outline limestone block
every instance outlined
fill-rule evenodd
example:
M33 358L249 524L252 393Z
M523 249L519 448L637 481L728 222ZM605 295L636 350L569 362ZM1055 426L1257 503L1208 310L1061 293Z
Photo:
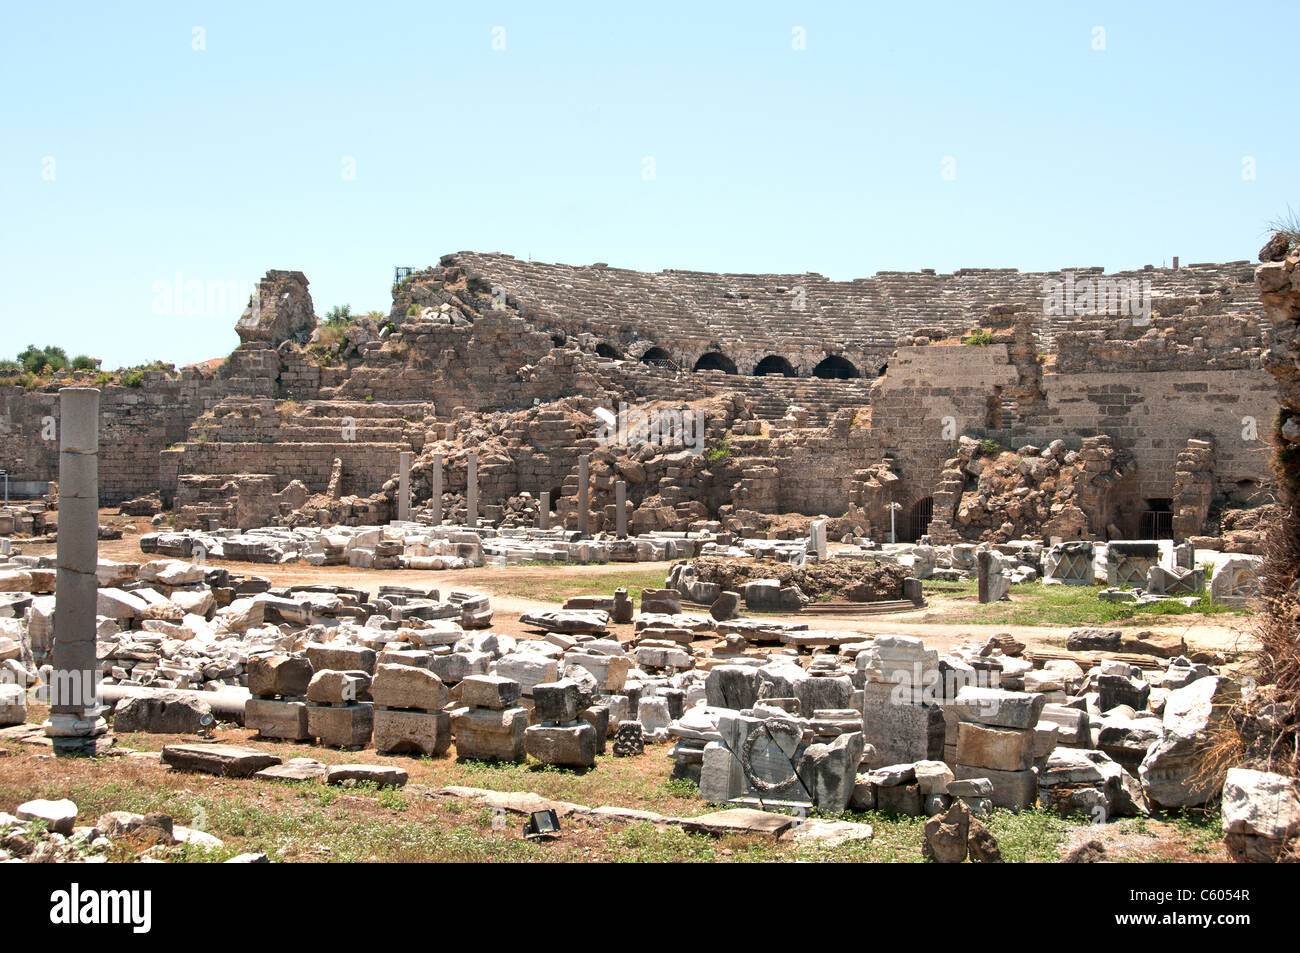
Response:
M261 737L296 741L305 740L311 737L308 727L308 706L302 701L284 701L253 697L245 703L245 727L257 731Z
M525 757L525 731L528 726L528 711L523 708L508 708L504 710L481 708L459 708L451 712L451 727L458 759L523 761Z
M573 725L539 725L528 727L525 731L525 745L526 753L545 764L577 768L591 768L595 762L597 744L596 729L591 725L583 721Z
M341 748L363 748L370 740L373 729L373 705L366 703L343 706L327 706L312 705L308 707L308 733L322 745Z
M382 754L395 754L399 753L422 754L436 757L444 755L451 745L451 713L440 711L394 710L377 708L373 714L373 738L376 751Z

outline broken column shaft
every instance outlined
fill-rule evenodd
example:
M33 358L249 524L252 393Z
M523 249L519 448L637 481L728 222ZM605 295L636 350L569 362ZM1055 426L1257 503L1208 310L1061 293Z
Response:
M467 506L466 525L470 527L477 527L478 517L478 477L477 473L478 465L477 452L471 451L467 454L467 478L466 501Z
M404 522L410 520L410 471L413 454L409 452L400 452L399 457L397 511L397 519Z
M586 537L589 531L590 513L589 455L583 454L578 459L577 509L578 531L581 537Z
M433 459L431 473L431 502L433 526L441 525L443 518L442 500L443 492L443 453L433 453Z
M50 714L45 729L56 750L70 752L85 751L93 747L95 738L107 730L99 705L100 673L96 654L98 523L98 467L99 389L90 388L63 388L60 392L59 514L56 554L56 609L54 623L53 668L48 680Z

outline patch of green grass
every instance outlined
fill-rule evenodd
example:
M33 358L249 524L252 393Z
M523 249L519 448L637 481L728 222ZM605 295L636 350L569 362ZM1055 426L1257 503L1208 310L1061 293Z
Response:
M997 840L1004 861L1014 863L1038 863L1057 862L1060 850L1072 829L1087 821L1070 821L1038 808L1018 812L995 809L990 816L981 820Z
M1221 809L1217 806L1203 809L1189 809L1175 814L1157 813L1156 818L1173 824L1178 831L1179 839L1187 844L1189 852L1193 854L1210 854L1222 843L1225 836L1222 821Z
M647 820L610 831L605 836L605 843L614 853L619 862L634 863L709 862L719 859L716 853L717 841L709 835L689 833L674 826L661 830Z
M1085 626L1130 621L1139 623L1166 616L1191 615L1249 615L1250 609L1211 602L1208 593L1203 594L1191 607L1172 601L1144 605L1105 602L1098 597L1100 586L1046 585L1038 581L1011 586L1008 601L947 609L944 621L959 624L997 624ZM922 584L926 590L937 595L975 597L979 589L976 581L957 583L927 580Z

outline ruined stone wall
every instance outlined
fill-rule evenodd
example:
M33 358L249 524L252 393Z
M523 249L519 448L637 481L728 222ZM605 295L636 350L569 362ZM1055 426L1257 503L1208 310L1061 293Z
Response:
M189 423L239 385L210 380L166 380L160 373L148 372L140 388L112 386L103 388L100 401L101 417L99 468L99 497L106 506L158 489L161 483L160 453L185 439ZM0 387L0 467L8 471L12 479L56 481L58 470L57 424L59 415L57 390L27 391L17 387ZM55 420L55 429L47 432L44 422L47 417ZM50 440L43 439L43 431L56 435Z
M783 357L805 378L828 356L839 355L850 361L861 376L876 377L901 337L940 339L964 333L984 323L993 305L1043 315L1044 282L1101 278L1149 283L1152 297L1170 301L1214 296L1218 307L1259 315L1248 262L1194 264L1178 269L1153 268L1106 274L1099 268L1081 268L1042 273L1023 273L1013 269L961 269L951 274L888 272L846 282L831 281L818 274L714 274L676 270L648 273L597 265L579 266L520 261L508 255L462 252L444 257L437 268L416 274L412 285L441 281L447 272L463 273L464 283L488 296L497 288L503 301L541 329L573 337L590 335L618 355L638 359L652 347L662 348L678 365L689 370L705 354L717 352L735 364L739 376L752 375L758 362L769 356ZM1077 318L1043 318L1039 323L1044 346L1050 350L1056 329L1068 329ZM393 319L401 319L408 301L417 301L421 292L404 289Z
M1124 478L1111 492L1111 511L1103 515L1102 526L1114 519L1126 535L1137 534L1137 520L1148 499L1173 500L1180 457L1193 437L1210 440L1216 451L1212 490L1220 499L1251 491L1270 479L1265 442L1270 411L1271 383L1261 368L1062 374L1049 369L1038 380L1042 398L1029 405L1016 399L1020 377L1004 344L984 346L956 345L900 348L892 360L889 373L874 386L870 413L871 437L861 467L888 458L899 478L890 496L907 510L941 482L945 462L956 454L956 439L965 434L1014 450L1026 444L1043 446L1061 437L1076 450L1085 436L1108 435L1116 451L1131 461ZM782 475L797 485L798 471ZM871 517L874 524L888 513L881 510Z

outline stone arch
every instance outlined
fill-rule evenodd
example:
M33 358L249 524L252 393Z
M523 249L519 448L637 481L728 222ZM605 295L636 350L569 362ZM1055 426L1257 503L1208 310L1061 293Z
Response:
M641 363L662 366L668 364L676 365L668 351L662 347L656 346L650 346L640 357Z
M701 371L720 370L729 375L738 375L738 370L734 362L723 353L716 351L703 353L693 366L694 371Z
M753 371L753 376L779 375L789 378L798 377L797 371L790 361L779 355L768 355L756 364Z
M613 345L607 342L601 341L596 344L595 353L600 357L611 359L622 359L622 353Z
M915 542L928 532L928 527L933 517L933 496L924 496L916 500L908 511L902 527L897 527L899 540L903 542Z
M852 362L840 355L830 355L825 358L813 368L812 375L824 379L846 379L857 378L861 376L860 371Z

